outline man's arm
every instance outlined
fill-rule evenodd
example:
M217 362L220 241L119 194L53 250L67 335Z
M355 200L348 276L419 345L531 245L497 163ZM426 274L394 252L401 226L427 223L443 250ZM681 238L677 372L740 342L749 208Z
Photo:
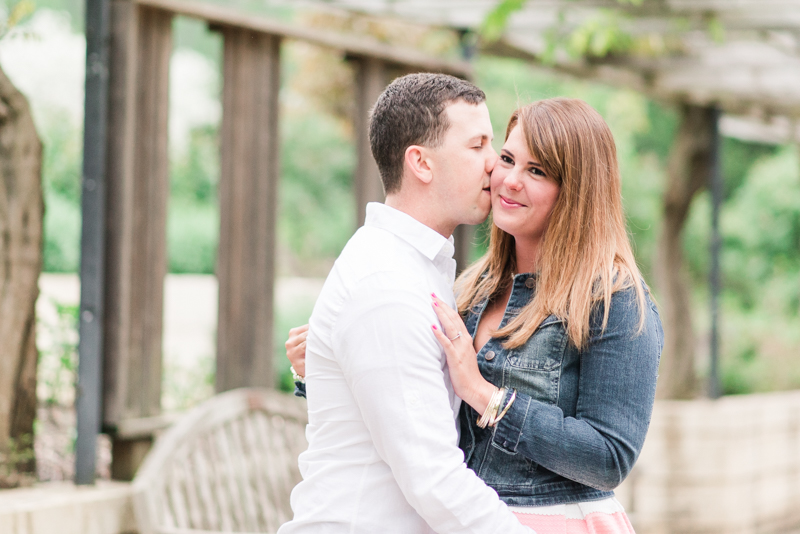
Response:
M430 329L436 318L430 307L426 287L400 287L395 276L375 275L352 294L338 318L333 337L334 350L379 454L389 466L406 499L437 533L509 533L530 534L531 530L521 525L492 489L488 487L465 465L462 451L458 449L455 421L445 380L440 347Z

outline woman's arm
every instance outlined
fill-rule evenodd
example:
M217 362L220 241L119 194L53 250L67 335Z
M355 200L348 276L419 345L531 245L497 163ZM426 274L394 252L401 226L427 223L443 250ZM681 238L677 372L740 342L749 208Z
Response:
M528 395L517 392L516 400L497 425L493 440L498 447L511 453L521 454L547 469L572 480L603 490L612 490L628 475L642 447L649 423L654 399L658 364L663 342L663 333L657 311L648 301L644 329L639 333L639 310L635 303L635 293L632 288L614 293L607 327L604 332L601 327L603 309L601 305L593 312L591 335L587 348L581 353L577 406L575 417L567 417L558 406L537 401ZM451 377L457 394L481 415L486 404L479 392L487 382L480 374L471 342L448 340L461 328L463 338L466 332L459 316L438 302L434 307L447 335L436 335L447 355Z
M538 401L520 393L506 416L499 422L493 438L495 444L508 452L521 454L547 469L567 478L601 490L611 490L620 484L629 473L643 446L653 407L659 358L663 345L663 333L657 311L648 301L644 328L639 332L639 310L635 303L635 291L631 288L613 294L608 324L604 332L600 326L603 310L601 305L593 312L591 335L587 348L581 353L576 417L567 417L558 406Z

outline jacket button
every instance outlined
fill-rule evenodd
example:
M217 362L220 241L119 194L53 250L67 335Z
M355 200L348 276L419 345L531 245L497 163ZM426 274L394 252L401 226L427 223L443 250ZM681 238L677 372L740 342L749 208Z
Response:
M533 289L536 283L534 278L530 277L531 278L526 279L525 284L526 287L530 289Z
M485 360L488 361L490 361L494 359L496 355L494 351L488 351L485 356Z

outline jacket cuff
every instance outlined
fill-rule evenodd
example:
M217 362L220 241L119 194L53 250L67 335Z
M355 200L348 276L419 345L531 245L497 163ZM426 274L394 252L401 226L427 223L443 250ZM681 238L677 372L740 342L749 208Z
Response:
M493 438L495 445L508 452L515 453L519 443L525 423L531 401L531 397L527 395L517 393L516 399L504 417L498 422ZM509 390L503 402L503 407L507 403L511 394Z
M295 383L294 395L298 397L307 398L306 395L306 384L303 382L295 381L294 385Z

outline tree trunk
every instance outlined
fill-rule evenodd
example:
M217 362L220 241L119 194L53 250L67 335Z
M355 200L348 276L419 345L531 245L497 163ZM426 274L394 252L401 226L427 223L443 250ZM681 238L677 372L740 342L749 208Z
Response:
M35 302L38 295L38 279L42 266L42 246L43 202L41 183L42 146L36 131L27 101L0 69L0 456L3 460L0 472L0 487L19 484L22 474L35 473L35 463L32 452L33 434L33 423L36 416L36 371L38 354L35 343Z
M663 225L657 249L657 256L654 271L659 297L665 336L665 343L662 356L657 394L658 398L677 399L693 398L697 392L694 351L695 341L692 323L690 285L684 262L682 238L683 230L693 198L707 183L712 169L714 113L712 108L684 104L681 108L680 125L669 156L666 188L664 192L664 212Z

